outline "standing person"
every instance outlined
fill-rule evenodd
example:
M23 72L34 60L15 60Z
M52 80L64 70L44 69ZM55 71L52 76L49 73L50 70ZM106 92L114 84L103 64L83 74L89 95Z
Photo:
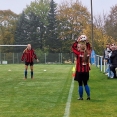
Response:
M117 79L117 66L115 69L116 77ZM115 47L115 50L117 50L117 44Z
M106 44L106 48L104 50L103 55L103 59L106 64L106 68L105 75L108 75L110 71L109 70L109 53L111 52L110 48L110 44Z
M117 78L116 67L117 69L117 49L114 43L111 48L112 48L112 53L110 57L111 63L111 67L110 68L114 74L114 78Z
M111 44L110 47L111 50L108 55L109 57L109 67L108 78L114 78L114 74L111 69L110 69L112 65L110 57L112 54L113 46Z
M89 64L89 60L91 52L91 48L89 42L87 41L87 37L85 35L81 35L75 43L73 43L72 48L72 50L76 56L77 59L76 64L76 72L74 80L77 81L78 81L79 86L78 89L79 94L80 98L79 96L78 100L83 100L83 85L84 85L86 93L87 93L87 100L90 100L90 89L87 82L88 82L89 78L89 71L90 69Z
M27 73L28 65L30 65L31 75L31 79L33 79L33 63L34 65L33 61L34 57L37 61L38 62L40 61L38 60L36 55L34 51L31 46L31 44L28 44L27 47L23 52L21 59L23 61L25 61L25 72L24 70L25 78L23 79L27 79Z

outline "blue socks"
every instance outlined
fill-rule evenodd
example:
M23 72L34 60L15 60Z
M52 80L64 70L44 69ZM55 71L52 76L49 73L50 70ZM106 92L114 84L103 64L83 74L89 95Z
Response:
M27 70L25 70L24 75L25 73L25 78L27 78Z
M83 86L79 86L79 93L81 99L83 96Z
M86 91L88 97L90 97L90 89L88 85L83 86L85 87L85 91Z
M78 90L80 98L83 98L83 86L80 86L79 85L79 90ZM84 88L85 86L85 90L86 92L88 97L90 97L90 89L88 85L85 85Z

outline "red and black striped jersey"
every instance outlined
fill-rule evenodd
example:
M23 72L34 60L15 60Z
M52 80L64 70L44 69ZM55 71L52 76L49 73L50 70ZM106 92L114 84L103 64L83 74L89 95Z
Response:
M76 61L76 71L79 72L89 72L90 68L89 66L89 62L84 65L83 62L83 60L84 52L78 51L77 46L78 42L76 41L77 42L73 43L72 48L72 50L76 56L77 60ZM88 43L86 43L86 46L88 50L91 50L90 44ZM87 56L90 57L90 54Z
M33 62L34 59L37 59L37 57L33 49L29 50L27 49L26 48L23 52L21 59L22 61L29 62Z

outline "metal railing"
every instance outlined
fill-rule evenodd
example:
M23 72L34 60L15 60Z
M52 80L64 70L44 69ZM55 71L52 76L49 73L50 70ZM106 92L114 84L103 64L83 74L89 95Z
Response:
M74 54L72 53L42 53L44 54L40 53L42 54L36 53L40 63L47 64L63 64L64 63L69 64L74 63ZM0 53L0 63L3 64L7 63L8 64L17 64L22 63L21 60L22 53Z
M70 64L74 63L74 59L75 57L73 53L44 53L40 55L41 54L37 53L37 57L39 58L39 63L46 64ZM21 59L22 53L0 53L0 64L18 64L22 63ZM106 63L107 62L103 61L103 56L97 55L95 55L94 58L94 65L99 68L101 72L105 72L106 68Z

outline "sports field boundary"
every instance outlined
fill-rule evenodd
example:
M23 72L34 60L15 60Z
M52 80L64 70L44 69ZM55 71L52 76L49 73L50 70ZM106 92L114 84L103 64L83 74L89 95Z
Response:
M74 79L72 79L71 86L70 88L68 97L65 109L65 112L63 117L69 117L70 110L71 100L74 87Z

